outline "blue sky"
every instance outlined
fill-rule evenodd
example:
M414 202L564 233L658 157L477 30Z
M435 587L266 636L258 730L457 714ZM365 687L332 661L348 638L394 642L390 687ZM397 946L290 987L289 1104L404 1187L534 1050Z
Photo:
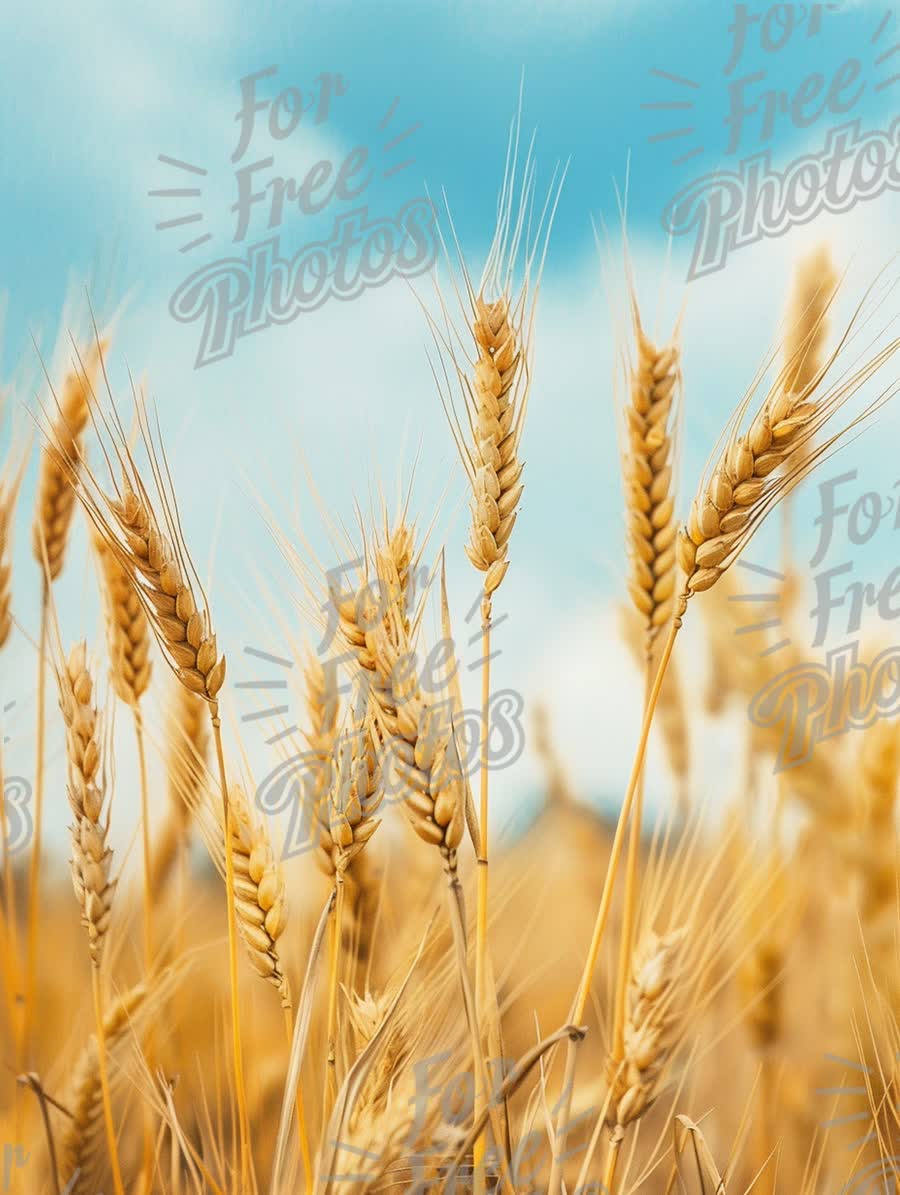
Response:
M642 301L661 310L660 336L684 305L686 415L682 470L685 500L724 420L778 334L793 263L807 246L827 238L842 266L853 260L843 313L897 248L897 191L733 253L722 272L684 285L691 246L683 236L668 246L660 215L668 200L696 177L768 148L777 165L820 148L828 128L857 117L864 129L887 128L897 115L900 86L875 88L900 71L900 54L875 62L900 40L900 30L882 2L824 6L818 34L799 25L782 49L767 53L759 44L761 22L751 23L745 55L726 78L735 6L719 2L665 5L655 0L459 3L179 4L166 0L144 11L89 0L80 6L6 5L0 17L5 54L0 125L4 175L0 201L5 237L1 286L8 298L1 372L33 366L32 332L50 360L61 320L78 327L78 309L63 304L88 281L103 316L128 297L116 325L111 369L121 388L129 365L157 403L192 548L209 586L235 679L252 669L241 648L277 644L282 634L259 589L265 587L290 619L292 582L262 526L261 503L287 528L294 506L317 547L328 550L303 472L308 468L334 514L352 520L352 496L410 471L415 452L420 456L415 495L422 524L446 491L436 542L447 539L454 609L466 611L478 587L461 551L466 525L464 486L426 362L427 328L409 288L400 280L239 341L232 358L195 371L198 327L173 321L168 299L190 271L237 250L229 238L240 78L275 64L278 86L308 90L321 72L339 72L348 87L320 127L303 120L290 138L275 145L260 127L251 150L275 155L277 171L299 177L319 158L339 162L358 144L378 150L378 121L398 96L394 128L421 123L409 142L415 165L367 191L370 212L387 217L413 196L445 189L464 250L476 273L491 236L508 130L524 76L523 132L535 131L539 191L558 164L572 159L553 231L536 332L534 389L524 443L527 487L502 603L510 614L498 682L549 700L575 780L588 792L614 792L621 782L637 724L627 702L610 702L608 677L627 671L610 604L624 593L621 504L612 402L616 322L622 320L621 249L615 190L629 171L628 230ZM766 70L765 87L795 91L810 72L821 72L824 87L851 57L859 57L865 87L853 111L798 128L782 112L765 142L750 117L738 153L726 155L727 84L743 73ZM182 256L183 229L155 230L172 208L147 193L174 183L159 154L203 165L203 226L215 234L206 247ZM98 636L97 616L80 540L59 591L66 637ZM891 435L864 438L848 452L882 492L893 484ZM15 602L24 628L33 635L36 579L22 519L16 551ZM326 234L340 205L337 200L319 217L295 216L279 231L292 251ZM534 764L528 758L497 781L508 804L534 783ZM24 684L13 734L27 767L32 694ZM892 541L879 537L858 564L884 575ZM602 764L585 745L587 728L608 724L610 745ZM27 676L32 648L23 634L9 649ZM604 276L591 224L611 230ZM250 728L248 749L258 769L271 762ZM800 503L801 540L814 514L814 497ZM652 144L649 138L680 126L695 132ZM641 106L674 101L694 106L670 111ZM36 404L27 385L10 405ZM246 241L266 235L258 214ZM702 145L704 150L678 166L672 160ZM775 558L763 539L755 558ZM22 500L32 502L33 468Z

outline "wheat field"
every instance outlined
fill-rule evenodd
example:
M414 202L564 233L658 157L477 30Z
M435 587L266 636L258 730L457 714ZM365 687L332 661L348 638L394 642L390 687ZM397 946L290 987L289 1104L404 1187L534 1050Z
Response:
M398 504L347 487L344 511L326 520L333 558L323 561L290 532L287 512L270 511L272 533L293 574L292 602L322 643L287 627L304 719L280 744L291 808L271 817L231 710L233 645L216 635L216 583L202 581L182 525L178 473L141 385L115 386L116 330L101 323L70 343L67 368L48 381L35 414L39 476L35 509L18 500L28 448L16 440L0 485L0 647L25 623L40 622L33 652L36 760L27 849L10 851L17 806L8 784L1 893L3 1190L30 1195L233 1195L417 1190L671 1195L812 1195L895 1190L900 1174L900 900L896 826L900 731L894 714L853 719L860 686L814 694L850 732L815 741L809 686L785 690L776 629L804 617L809 578L792 542L793 491L880 414L899 384L884 277L859 281L822 246L799 263L774 352L761 342L756 378L723 377L733 410L700 477L681 469L685 433L695 419L679 320L657 341L631 274L617 300L621 334L603 421L619 445L623 502L621 625L644 699L632 711L632 771L611 812L600 813L571 779L553 706L528 709L527 732L543 768L540 809L516 836L489 837L494 684L505 664L491 649L516 565L516 526L528 487L528 407L551 399L531 382L541 350L537 309L560 183L543 199L512 158L484 262L463 261L448 227L440 285L419 295L421 326L465 498L466 552L449 549L411 483ZM71 564L78 523L103 608L106 634L64 638L56 581ZM475 720L463 708L457 650L461 611L451 609L447 576L476 578L481 707ZM784 554L748 630L738 565L768 516L780 530ZM698 718L730 726L743 746L727 782L693 746ZM10 543L25 527L42 587L38 611L19 610ZM140 827L126 855L110 845L122 786L140 803ZM648 746L668 761L663 807L645 800ZM116 768L114 721L134 736L138 769ZM47 757L53 743L65 744L65 792L48 782ZM340 559L358 560L351 588L337 589L328 570ZM69 825L68 866L45 829ZM842 325L834 298L849 291L854 314ZM196 427L195 469L213 468ZM597 771L604 774L603 726L596 726ZM718 786L715 808L696 794Z

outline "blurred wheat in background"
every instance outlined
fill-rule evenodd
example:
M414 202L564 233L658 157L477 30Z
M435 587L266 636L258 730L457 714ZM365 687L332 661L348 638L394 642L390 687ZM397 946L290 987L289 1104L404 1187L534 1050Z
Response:
M115 391L115 335L103 326L71 345L69 371L52 382L39 414L41 466L32 542L41 578L33 832L26 862L8 849L13 809L7 805L0 927L5 1075L0 1096L9 1191L61 1195L441 1190L583 1192L836 1194L844 1189L893 1190L900 1173L900 940L896 822L900 729L891 717L817 743L798 690L786 726L747 718L747 707L802 657L773 651L773 627L797 619L806 583L791 535L793 489L877 414L898 387L885 276L860 293L848 327L833 317L839 273L825 246L800 263L784 322L757 378L722 377L734 409L700 477L683 477L690 500L679 520L678 471L693 406L679 323L657 340L627 263L615 405L593 363L584 370L621 444L627 597L620 614L644 693L633 713L634 767L610 820L581 798L554 740L554 708L534 709L529 730L544 771L544 802L520 836L488 842L492 678L492 632L515 565L529 402L553 402L565 419L565 394L530 393L541 277L561 182L537 199L532 153L520 160L515 127L491 246L479 273L455 256L421 322L472 510L464 559L434 536L435 510L417 509L414 484L396 510L346 480L350 521L329 521L334 560L321 561L284 528L274 532L296 574L295 603L323 634L318 649L287 626L304 723L279 738L284 760L296 759L288 819L270 819L229 707L226 649L214 632L215 587L202 584L180 521L177 481L142 390ZM70 529L85 518L105 613L106 641L63 643L54 585L71 558ZM481 704L475 720L464 711L447 574L478 571ZM784 554L747 631L736 568L758 527L779 506ZM26 452L17 441L0 482L0 642L18 615L9 552ZM711 808L694 798L710 762L691 742L701 716L735 728L744 752ZM108 845L121 786L135 783L141 809L137 867ZM660 739L672 778L662 812L648 816L644 764L649 741ZM111 728L118 712L133 729L140 763L135 780L117 771ZM66 738L67 795L46 786L45 756L58 730ZM72 892L42 830L70 818ZM784 733L805 745L794 768L775 769ZM335 587L332 565L354 559L352 587ZM165 792L148 779L147 753L166 771ZM604 772L604 725L592 732L598 775ZM215 469L194 426L196 470ZM845 715L856 693L831 693Z

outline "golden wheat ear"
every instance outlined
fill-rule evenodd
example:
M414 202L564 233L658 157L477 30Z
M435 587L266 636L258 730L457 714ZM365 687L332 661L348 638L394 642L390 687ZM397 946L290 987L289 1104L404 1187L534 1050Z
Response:
M14 520L21 484L29 460L30 441L26 442L14 431L14 438L0 475L0 649L7 643L12 627L11 598L12 558Z
M146 485L114 406L109 417L98 417L95 422L104 428L106 457L118 476L110 492L103 489L91 469L83 470L78 492L99 534L131 582L165 658L181 683L207 701L214 701L225 679L225 657L219 653L206 596L185 544L165 454L149 423L142 396L133 392L140 436L148 461Z
M81 912L82 923L87 931L91 958L95 966L99 966L109 928L116 880L112 878L112 852L107 843L109 816L103 722L94 699L94 684L88 667L86 646L83 642L76 645L57 670L60 707L65 725L68 768L68 798L74 821L71 827L73 884Z
M873 315L865 309L874 292L874 283L848 326L840 342L810 384L799 394L784 390L784 370L776 379L747 427L741 429L755 390L743 398L725 431L724 445L701 481L686 524L680 528L677 544L678 562L685 576L684 598L712 587L742 552L762 522L778 503L853 431L859 428L897 393L900 383L892 380L862 412L838 428L820 445L811 445L814 438L834 419L852 397L892 360L900 345L898 337L854 363L828 384L828 377L838 371L853 340Z
M84 441L107 342L99 338L80 354L65 377L58 397L53 393L54 409L51 413L47 441L41 455L32 538L35 560L46 569L50 581L56 580L62 571L76 500L75 482L80 463L84 456Z
M440 364L432 367L436 385L471 489L472 524L466 552L475 569L483 573L486 603L501 583L509 566L508 549L523 489L521 480L524 464L519 454L531 384L534 318L550 233L566 170L555 171L536 225L532 225L536 193L536 171L531 144L520 167L520 115L511 125L504 178L498 201L494 236L478 286L473 283L447 206L447 218L454 247L453 255L441 235L444 258L460 314L454 317L435 277L439 316L426 312Z
M623 406L625 431L622 455L627 517L627 545L631 571L627 587L634 604L645 623L648 644L671 619L674 607L676 579L674 476L677 431L680 423L682 378L681 352L676 331L669 343L659 346L651 340L644 328L634 292L631 296L634 346L627 372L628 397Z

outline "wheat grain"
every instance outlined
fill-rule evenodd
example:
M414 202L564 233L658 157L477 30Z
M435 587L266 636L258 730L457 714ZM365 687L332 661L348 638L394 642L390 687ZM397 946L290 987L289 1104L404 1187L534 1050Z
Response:
M376 674L376 661L373 649L373 637L387 609L393 607L408 631L410 624L413 570L416 559L414 529L400 516L391 531L385 529L375 542L363 563L356 591L341 595L332 586L330 598L338 614L338 629L344 641L353 653L360 669L369 674ZM387 700L377 683L378 676L364 676L366 700L371 693L377 700ZM384 577L378 575L377 557L380 551L393 563L390 572ZM314 675L315 684L324 684Z
M351 1109L348 1124L352 1131L368 1118L377 1118L385 1113L391 1095L402 1100L406 1092L397 1090L398 1085L405 1088L411 1085L402 1079L404 1060L408 1052L408 1040L402 1021L396 1019L388 1028L387 1034L380 1047L377 1058L363 1085L357 1100ZM347 994L347 1012L354 1039L356 1054L362 1053L382 1024L394 998L388 991L376 996L367 990L363 996L351 992Z
M106 1167L101 1072L96 1038L92 1035L74 1066L69 1105L72 1118L61 1141L60 1163L62 1180L72 1185L67 1188L74 1195L95 1195L105 1175ZM118 998L104 1016L103 1028L106 1044L112 1051L122 1044L148 1000L151 991L145 984L139 984Z
M380 626L369 635L377 670L384 679L391 706L379 707L374 716L382 752L381 770L402 788L405 811L415 832L425 841L439 848L449 872L456 873L456 852L464 831L464 780L447 703L429 704L422 695L402 611L392 602ZM395 592L396 569L387 553L379 554L379 577L385 593Z
M252 816L245 794L239 786L232 785L229 792L229 810L231 819L234 874L235 911L238 928L247 948L249 958L256 972L275 986L286 1008L290 1005L290 995L286 978L282 969L278 943L287 923L287 905L283 872L280 864L276 859L264 824ZM221 812L216 806L221 845L215 854L218 860L225 856L224 831Z
M70 369L64 380L50 434L50 441L41 455L32 543L35 558L43 568L46 553L46 567L51 581L57 579L63 568L65 551L74 510L75 494L73 487L76 469L83 452L83 440L90 413L90 404L106 345L102 340L92 344L77 364Z
M806 389L798 394L785 392L780 378L769 391L746 431L737 431L752 397L752 390L738 407L725 436L725 443L708 479L704 477L694 499L687 524L679 528L676 557L686 578L683 599L712 587L742 551L766 515L810 471L820 457L892 395L890 388L861 414L829 437L828 441L809 456L806 451L812 440L851 396L895 354L900 341L890 342L854 371L844 375L824 395L818 393L829 367L836 361L854 327L852 322L842 342Z
M13 520L22 478L27 459L24 451L17 471L12 468L13 453L10 454L10 463L4 468L3 475L0 479L0 648L6 644L12 628L11 601L12 545Z
M335 744L327 800L320 811L319 859L327 874L344 877L353 866L380 823L376 817L383 795L377 771L371 721L366 720L351 731L340 736Z
M620 1130L641 1117L658 1096L665 1067L679 1043L682 1017L679 995L687 932L683 927L660 936L650 930L636 948L629 987L623 1064L615 1066L611 1079L614 1093L609 1122Z
M93 685L86 661L86 644L80 643L73 649L65 666L58 671L60 704L65 724L69 779L68 788L69 802L76 821L71 828L73 855L71 863L74 888L81 910L83 923L88 933L90 953L94 965L98 965L109 926L115 881L110 878L112 852L107 845L108 821L101 821L105 799L105 783L101 765L101 746L97 710L93 703Z
M673 431L681 379L679 346L674 342L660 348L648 338L642 326L636 303L632 304L638 357L630 373L630 400L625 409L626 431L624 466L629 558L632 566L627 588L645 624L648 642L670 621L674 606L676 571L673 477Z
M121 498L107 499L108 507L118 524L122 539L106 540L130 576L135 590L143 604L164 654L180 680L191 691L211 702L217 697L225 676L225 657L219 654L205 601L201 607L185 578L178 556L168 538L161 532L156 518L145 495L140 495L124 477Z
M466 552L473 565L484 574L484 592L487 603L502 581L510 564L507 558L509 539L517 518L517 507L524 488L520 481L524 465L519 461L517 448L521 430L522 400L516 395L516 385L523 366L519 338L511 320L509 300L505 295L490 303L480 294L475 303L473 333L477 354L473 383L474 408L471 428L473 441L470 451L472 474L472 526Z
M111 681L117 696L127 705L134 707L149 687L151 672L149 631L146 612L127 572L101 535L95 530L93 538L94 548L100 563L104 583L102 587L107 630L108 649L111 666Z

